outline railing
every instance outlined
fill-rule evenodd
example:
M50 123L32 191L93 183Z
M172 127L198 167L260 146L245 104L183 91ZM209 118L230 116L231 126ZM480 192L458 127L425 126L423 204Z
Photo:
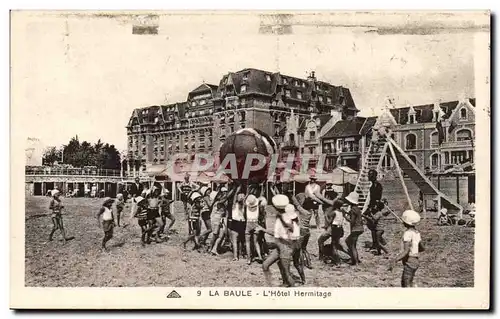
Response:
M315 137L314 139L305 139L305 144L309 144L318 143L318 141Z
M44 168L25 168L25 175L54 175L65 176L72 175L89 176L112 177L120 177L120 170L108 169L94 169L72 168L51 168L48 167Z
M463 140L461 141L454 141L444 142L442 143L442 147L463 147L472 146L472 144L470 140Z

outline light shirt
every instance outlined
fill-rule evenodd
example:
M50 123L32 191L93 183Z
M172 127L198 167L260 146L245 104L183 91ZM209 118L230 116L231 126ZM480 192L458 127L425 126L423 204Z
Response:
M332 222L332 225L340 226L344 227L345 226L344 219L345 221L342 211L338 210L335 210L335 216Z
M297 240L300 236L300 227L297 222L293 222L293 231L291 232L288 231L279 218L277 218L275 223L274 236L275 238L287 240ZM291 223L293 219L297 217L296 213L291 215L287 214L283 214L283 220L287 223Z
M247 205L246 210L247 220L252 221L257 221L259 216L259 207L258 205L251 208L248 206Z
M409 229L404 232L403 237L403 241L402 246L404 249L404 243L406 242L410 242L410 249L409 256L414 257L418 257L419 253L419 244L421 240L421 236L419 232L414 229Z
M104 207L104 211L102 215L102 218L104 221L108 221L113 220L112 212L110 208Z
M235 204L233 207L232 212L232 220L240 221L244 221L245 220L244 213L244 204L243 206L242 204L240 209L239 204Z

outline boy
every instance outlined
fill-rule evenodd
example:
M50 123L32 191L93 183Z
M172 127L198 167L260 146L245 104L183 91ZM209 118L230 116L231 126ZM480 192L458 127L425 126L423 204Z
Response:
M201 215L201 211L203 207L202 201L203 201L202 195L197 192L191 194L191 198L190 199L192 203L188 216L189 228L193 231L183 243L184 250L186 246L189 241L193 241L195 245L194 244L193 250L198 250L200 247L200 240L199 240L201 229L201 221L200 219Z
M114 222L114 218L113 214L112 207L114 200L110 198L106 198L96 216L98 222L102 216L102 228L104 232L104 237L102 241L102 246L101 248L105 251L109 251L106 247L106 243L113 237Z
M219 246L222 242L226 236L227 232L227 212L224 203L220 202L217 205L217 212L220 217L220 219L214 232L210 245L210 253L213 255L218 255Z
M168 235L172 229L173 226L176 220L174 215L172 214L171 209L171 205L173 201L168 198L169 192L166 188L164 192L161 196L160 199L160 214L162 221L162 225L159 231L160 235L165 233L166 219L170 219L170 223L167 228L166 235L167 240L169 237Z
M357 243L359 236L363 233L364 229L362 215L361 210L358 206L359 198L359 194L356 192L351 192L344 200L345 204L342 208L343 212L344 210L346 220L350 223L350 233L347 238L346 242L348 249L349 254L351 258L351 265L356 265L361 263L357 249Z
M66 234L64 228L62 216L62 210L64 207L60 198L60 191L56 189L51 191L52 198L49 205L49 210L52 210L51 216L53 227L51 232L49 236L49 241L52 241L55 231L59 229L63 238L63 243L66 244Z
M147 241L148 243L150 239L149 236L150 236L149 232L148 223L147 219L148 215L147 201L141 196L138 196L135 198L136 208L134 216L138 220L138 224L141 228L141 243L143 247Z
M243 237L244 239L244 234L246 225L245 220L245 212L244 214L245 207L244 203L245 199L245 193L240 192L241 187L239 185L235 197L234 197L231 214L231 218L229 224L229 228L230 232L233 251L233 261L239 260L238 247L238 243L241 243ZM251 252L247 252L248 254Z
M162 219L160 215L160 189L154 186L153 186L148 193L146 197L148 204L148 216L147 216L149 232L151 233L150 235L154 237L156 243L160 243L160 230L164 227ZM156 233L152 235L152 233L156 228Z
M423 252L425 250L421 240L421 235L415 227L420 220L420 215L416 212L412 210L408 210L403 213L401 218L406 229L403 235L402 250L390 263L389 270L392 270L398 261L402 260L404 267L401 280L401 284L403 288L414 287L414 277L419 265L419 252Z
M388 216L389 212L386 206L386 201L384 198L378 205L377 212L372 216L366 216L367 220L370 219L370 222L373 226L376 233L374 246L376 250L374 254L381 255L382 250L386 254L389 252L385 246L386 242L383 236L385 231L384 229L386 225L386 217Z
M262 256L260 247L257 236L256 229L258 228L259 214L259 201L255 195L249 194L245 202L245 217L246 221L245 232L245 245L247 254L248 262L246 262L250 265L252 261L251 245L251 241L253 241L254 246L257 256L257 261L262 261Z
M117 214L116 218L117 222L117 226L120 227L121 214L124 209L125 205L125 202L123 194L119 193L118 193L116 197L116 208Z

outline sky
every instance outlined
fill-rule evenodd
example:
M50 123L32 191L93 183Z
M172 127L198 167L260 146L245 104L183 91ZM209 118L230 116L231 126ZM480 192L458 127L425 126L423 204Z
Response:
M126 149L126 126L134 108L185 101L188 92L204 82L217 85L224 74L247 68L256 68L304 78L314 69L319 80L349 88L356 104L364 116L380 114L388 96L399 106L433 103L437 100L450 101L465 95L474 98L474 35L487 31L488 17L478 13L470 14L425 15L352 13L296 14L279 19L241 12L237 14L221 13L162 14L153 22L159 25L159 35L132 35L132 25L139 21L131 15L66 14L17 12L12 15L11 36L11 103L12 116L22 116L23 129L20 138L37 137L46 145L61 145L77 134L80 140L94 142L100 139L121 149ZM262 24L289 24L289 33L279 35L259 31Z

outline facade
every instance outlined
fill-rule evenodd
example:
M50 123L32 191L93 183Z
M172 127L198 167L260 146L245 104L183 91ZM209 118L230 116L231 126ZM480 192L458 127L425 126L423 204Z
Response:
M25 150L26 162L25 166L42 166L42 160L44 151L44 147L41 141L37 138L28 138L27 140L27 144Z
M126 165L129 176L144 172L148 164L165 164L173 154L185 153L186 161L192 160L197 152L211 153L218 159L218 151L227 136L241 128L250 127L262 130L274 138L278 145L285 147L284 153L292 151L296 153L302 150L315 154L321 154L320 137L325 131L321 129L331 127L336 120L351 118L358 113L349 89L317 80L313 72L305 79L254 69L246 69L236 72L231 72L223 76L218 85L203 84L189 93L186 101L167 105L152 106L134 110L127 126L128 150Z
M334 168L338 165L345 166L357 171L361 169L362 163L366 150L369 145L371 138L372 129L378 117L355 117L353 118L337 121L333 127L326 133L322 137L321 143L322 153L326 155L325 166L327 171Z
M393 131L395 140L420 168L428 172L441 172L455 165L460 165L468 162L474 163L475 116L475 99L461 99L463 100L391 109L389 113L397 124ZM436 122L442 109L442 124L444 131L444 140L439 146L439 136L436 127ZM386 161L385 166L391 166L390 161Z

